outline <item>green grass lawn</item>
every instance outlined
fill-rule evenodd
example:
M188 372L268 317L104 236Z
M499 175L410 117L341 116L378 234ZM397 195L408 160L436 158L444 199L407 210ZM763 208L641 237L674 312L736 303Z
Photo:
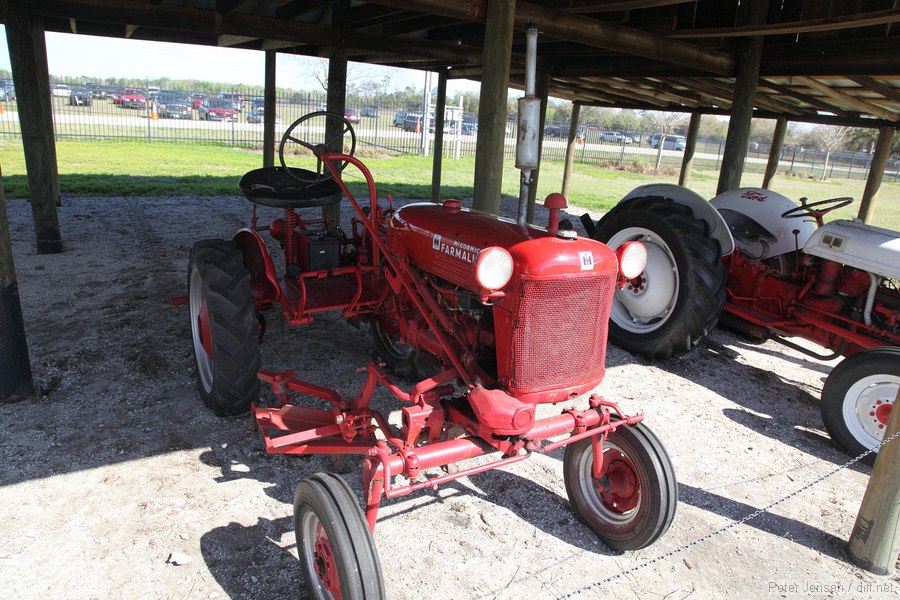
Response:
M61 193L65 196L106 195L113 196L208 195L239 195L238 181L245 172L262 166L261 152L222 146L130 141L91 142L59 141L57 145ZM635 187L652 182L677 183L677 174L638 173L593 165L576 164L569 197L571 204L604 212ZM392 194L399 198L430 198L432 159L409 155L385 155L365 154L361 157L373 173L380 195ZM811 201L841 196L861 198L865 184L863 180L833 179L822 181L778 175L771 188L795 200L805 195ZM27 192L23 150L19 140L2 140L0 144L0 163L6 197L25 197ZM443 198L468 198L472 193L474 158L468 157L457 160L444 157L441 191ZM900 183L886 181L881 186L874 224L900 231ZM563 162L546 162L539 177L538 198L561 189ZM688 186L709 199L714 195L718 176L715 171L695 169ZM508 159L504 167L503 194L518 196L519 172ZM346 177L354 193L362 192L362 178L348 169ZM758 186L762 179L761 173L751 172L744 175L742 185ZM859 205L855 203L835 215L846 218L855 217Z

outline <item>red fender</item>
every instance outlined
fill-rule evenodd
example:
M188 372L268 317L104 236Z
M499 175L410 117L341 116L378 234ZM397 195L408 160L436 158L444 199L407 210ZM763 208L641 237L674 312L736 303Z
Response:
M262 238L256 231L246 228L238 231L234 236L234 240L243 255L243 261L245 266L251 274L251 288L256 299L257 307L262 304L282 303L281 290L272 258Z

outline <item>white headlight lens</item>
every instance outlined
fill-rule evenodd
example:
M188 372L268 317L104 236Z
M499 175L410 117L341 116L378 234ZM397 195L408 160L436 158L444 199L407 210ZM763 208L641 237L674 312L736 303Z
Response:
M627 279L633 279L640 275L644 270L646 266L648 256L646 247L641 242L635 241L629 241L621 245L616 251L619 264L619 271L622 276Z
M513 260L508 251L499 247L490 247L481 251L475 265L475 271L476 281L486 290L498 290L507 284L512 277L513 269Z

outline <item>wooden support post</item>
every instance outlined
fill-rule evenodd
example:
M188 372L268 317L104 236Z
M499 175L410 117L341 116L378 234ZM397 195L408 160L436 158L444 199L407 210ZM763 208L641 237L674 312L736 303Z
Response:
M777 172L778 167L782 152L784 139L787 128L787 119L783 115L777 118L768 159L766 170L762 184L762 188L769 189L772 181Z
M33 392L33 383L23 319L14 265L5 198L0 179L0 402L19 400Z
M892 140L895 130L891 127L884 127L879 130L879 134L876 144L866 184L860 204L858 218L865 223L870 223L874 215L879 190L890 153Z
M567 143L565 162L561 190L561 194L567 198L568 196L570 187L577 141L578 124L580 116L580 110L581 106L578 102L573 102L571 114L571 119Z
M479 127L477 137L474 176L473 205L476 209L495 214L499 212L503 170L506 127L507 104L511 49L515 16L515 0L493 0L487 3L483 55L483 66L479 104Z
M537 72L536 83L536 94L541 100L541 105L538 138L538 159L539 167L533 170L531 176L532 182L529 188L529 192L526 213L526 223L533 223L540 169L540 165L542 158L542 150L544 135L544 131L546 120L546 112L548 104L550 77L549 71L541 70Z
M691 116L687 133L686 140L681 169L679 175L679 185L684 186L688 186L692 169L698 134L702 115L698 112L693 112Z
M848 556L853 563L870 572L880 575L887 575L893 572L900 550L900 438L895 438L880 449L849 541ZM900 390L899 388L884 437L886 439L900 431Z
M36 237L36 249L39 254L49 254L63 251L57 207L60 199L57 160L55 147L50 88L43 20L27 12L26 4L2 0L0 4L5 24L10 59L18 100L18 114L21 127L31 205Z
M443 146L443 136L445 121L447 78L447 69L442 69L438 74L438 83L435 110L435 131L433 157L431 201L440 203L441 174L442 170Z
M263 167L274 167L276 104L276 51L268 49L265 53L264 82L264 122Z
M755 92L757 86L762 52L763 38L758 36L744 40L737 57L736 68L736 77L733 100L717 190L717 194L740 187L744 164L746 156L753 111ZM768 5L767 0L751 0L748 6L748 14L745 25L758 25L764 21Z
M326 100L327 110L338 115L344 115L346 100L346 88L348 57L348 52L346 48L331 47L329 51L329 59ZM333 140L329 150L338 152L342 151L343 137L339 128L341 124L335 119L326 119L325 140ZM335 203L326 209L330 224L328 230L335 235L340 225L341 203Z

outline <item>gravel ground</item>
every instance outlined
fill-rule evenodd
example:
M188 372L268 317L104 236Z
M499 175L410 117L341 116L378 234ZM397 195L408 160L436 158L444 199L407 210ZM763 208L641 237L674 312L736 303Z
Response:
M249 203L239 198L66 198L60 211L65 253L36 256L29 205L23 200L8 201L17 271L38 395L0 408L0 522L0 596L11 598L304 598L291 522L293 488L303 477L332 469L327 458L268 456L247 418L217 419L203 405L195 391L187 307L170 305L170 298L185 293L186 258L194 240L228 236L249 221ZM848 564L844 553L870 470L854 464L744 524L737 521L829 473L848 460L827 439L816 404L829 368L773 343L755 345L718 330L700 348L680 358L653 365L611 346L607 375L598 391L631 412L641 411L672 457L679 481L680 505L671 529L658 543L640 552L618 553L607 548L573 516L563 487L561 451L382 504L375 536L390 599L559 598L776 598L823 597L883 598L900 596L900 577L875 577ZM359 370L374 353L370 335L329 314L302 328L290 329L272 321L262 351L266 368L295 368L303 378L353 396L365 377ZM380 390L375 401L387 411L399 407ZM355 470L345 477L359 496L361 479Z

